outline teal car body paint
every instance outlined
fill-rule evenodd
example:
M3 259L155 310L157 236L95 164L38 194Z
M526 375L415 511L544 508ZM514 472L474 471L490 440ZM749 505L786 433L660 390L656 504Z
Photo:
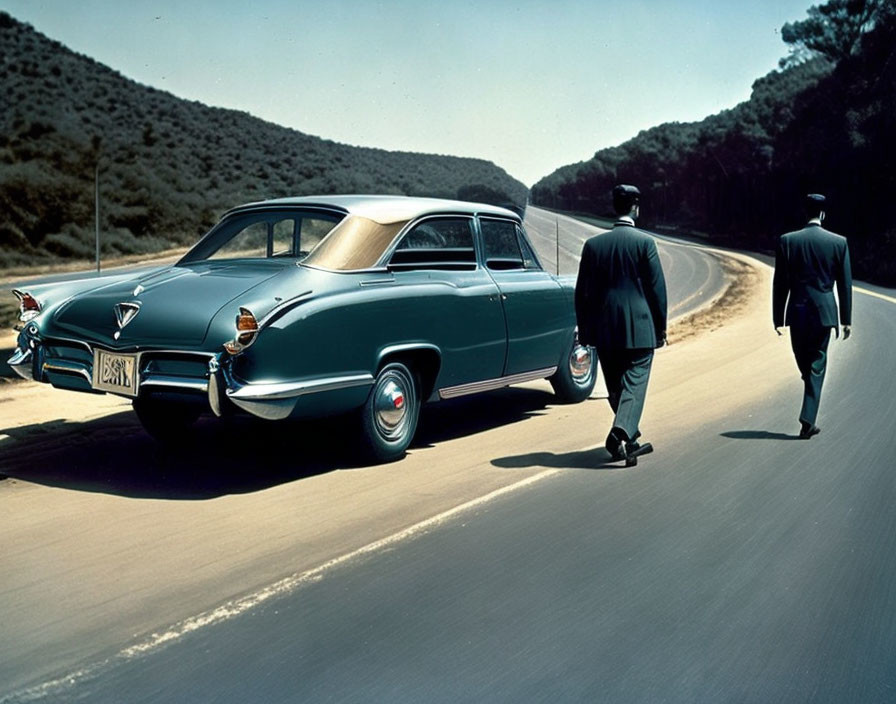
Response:
M371 458L384 462L402 456L413 438L422 404L541 378L549 378L560 401L576 402L588 397L594 386L596 359L576 338L572 277L557 277L542 269L516 212L489 205L428 198L347 195L277 199L235 207L175 265L151 271L41 285L19 292L22 330L9 365L23 377L62 388L92 393L112 393L129 398L146 430L163 441L177 437L205 410L220 416L243 412L267 419L299 418L353 412Z

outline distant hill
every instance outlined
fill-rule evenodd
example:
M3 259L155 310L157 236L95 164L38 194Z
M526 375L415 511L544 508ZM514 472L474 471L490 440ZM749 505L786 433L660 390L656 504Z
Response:
M642 225L706 233L713 241L761 250L773 250L778 234L802 226L801 200L804 193L819 192L829 197L827 226L849 238L855 276L886 285L896 286L896 211L892 206L896 182L896 13L890 13L862 39L861 50L834 65L818 58L756 80L750 100L701 122L665 124L645 131L620 146L598 151L591 160L559 169L532 186L531 201L537 205L606 215L610 209L610 190L616 182L637 184L642 192Z
M0 11L0 94L5 102L0 114L0 267L55 257L93 257L94 235L94 172L98 163L104 256L156 251L193 242L213 224L224 210L240 203L280 196L341 193L387 193L455 198L524 206L529 189L492 163L478 159L389 151L343 145L269 123L243 112L211 107L136 83L113 70L50 39Z

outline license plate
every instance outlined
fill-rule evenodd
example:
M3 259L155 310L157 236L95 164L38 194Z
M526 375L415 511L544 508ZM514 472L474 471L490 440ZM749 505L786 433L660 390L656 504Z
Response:
M93 376L92 385L94 389L130 396L137 396L138 390L138 360L136 354L119 354L95 348L94 355Z

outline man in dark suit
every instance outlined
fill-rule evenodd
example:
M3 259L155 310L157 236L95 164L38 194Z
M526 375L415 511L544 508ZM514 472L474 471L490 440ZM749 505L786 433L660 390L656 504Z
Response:
M628 467L637 464L637 456L653 450L649 443L639 444L639 425L655 348L666 343L667 300L664 274L653 237L633 226L639 214L640 191L635 186L619 185L613 189L613 205L618 218L611 231L594 236L584 243L575 293L575 303L580 343L595 346L609 394L609 402L615 414L614 424L606 440L606 448L614 460L625 460Z
M851 332L852 286L849 252L846 238L822 228L826 198L819 194L808 194L805 201L808 224L803 229L782 235L777 248L773 288L773 321L776 332L781 336L780 327L789 325L792 349L804 384L804 394L799 419L801 425L800 438L807 439L821 432L815 424L826 370L827 350L832 328L838 329L838 308L832 290L836 283L839 302L839 321L843 326L843 340L848 339Z

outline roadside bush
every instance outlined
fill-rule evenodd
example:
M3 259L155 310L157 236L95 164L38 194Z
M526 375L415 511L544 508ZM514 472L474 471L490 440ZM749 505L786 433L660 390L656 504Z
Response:
M62 232L46 235L43 244L46 250L58 256L66 258L92 258L95 254L94 235L86 233L82 228L72 224L67 224Z

